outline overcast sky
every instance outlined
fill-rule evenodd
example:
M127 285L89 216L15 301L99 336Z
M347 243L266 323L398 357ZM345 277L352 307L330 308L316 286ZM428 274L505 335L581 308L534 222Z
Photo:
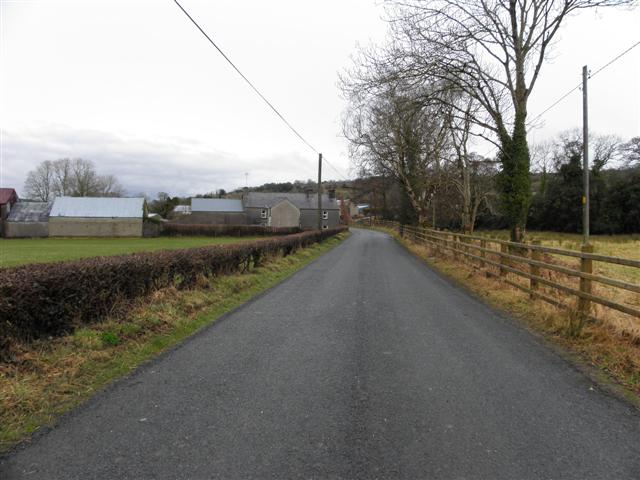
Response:
M243 186L248 171L249 184L315 178L317 156L282 124L211 46L171 0L89 0L67 1L1 0L0 70L1 186L12 186L22 193L25 174L42 160L77 156L93 160L101 173L114 173L130 194L165 192L184 195ZM380 2L367 0L338 0L210 1L182 0L183 5L228 55L288 119L345 177L352 174L345 140L340 136L340 120L344 105L336 86L337 72L348 66L357 44L383 43L387 28ZM549 64L545 65L529 106L533 117L580 81L581 67L587 63L593 71L640 39L640 10L589 10L570 18L561 32ZM617 134L626 139L640 134L640 46L590 81L590 122L593 132ZM581 124L581 99L578 90L544 117L544 126L530 134L530 140L539 141ZM340 178L336 172L326 167L326 178Z

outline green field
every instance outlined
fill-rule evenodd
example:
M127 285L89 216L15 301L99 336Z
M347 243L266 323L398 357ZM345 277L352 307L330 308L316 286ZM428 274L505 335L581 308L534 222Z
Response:
M33 263L45 263L99 256L108 256L146 251L187 248L254 240L261 237L193 237L125 238L49 238L27 239L0 239L0 268L9 267Z
M632 234L628 235L590 235L590 242L594 247L595 252L600 254L614 256L636 259L640 259L640 234ZM577 234L556 232L540 231L527 231L527 240L540 240L542 245L551 247L575 250L580 250L582 243L582 234ZM505 240L509 240L509 232L506 230L495 230L491 231L477 231L476 234L485 235Z

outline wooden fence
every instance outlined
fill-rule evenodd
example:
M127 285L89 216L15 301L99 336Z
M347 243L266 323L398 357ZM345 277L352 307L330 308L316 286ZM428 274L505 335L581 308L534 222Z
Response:
M429 246L436 255L447 255L459 260L466 260L472 266L500 279L516 288L526 292L533 298L539 298L558 307L575 309L585 318L590 316L594 303L635 317L636 322L640 315L640 285L623 280L594 273L594 261L639 269L640 261L631 259L595 254L592 246L583 246L581 251L568 250L543 246L538 242L518 243L477 235L471 235L404 225L391 221L367 219L365 225L384 227L398 232L400 236L413 242ZM623 295L624 301L614 300L613 289L632 293ZM578 259L578 266L564 265L563 258ZM577 307L561 300L562 296L577 299ZM595 292L594 282L607 287Z

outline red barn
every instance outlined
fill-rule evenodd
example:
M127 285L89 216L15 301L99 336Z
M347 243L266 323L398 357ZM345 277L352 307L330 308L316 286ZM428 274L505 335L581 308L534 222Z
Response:
M4 230L4 224L14 203L18 202L18 196L16 192L13 188L0 188L0 235L2 235Z

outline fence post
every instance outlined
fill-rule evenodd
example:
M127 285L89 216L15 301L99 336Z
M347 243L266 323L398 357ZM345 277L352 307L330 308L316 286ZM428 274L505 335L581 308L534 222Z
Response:
M507 274L507 270L501 267L507 263L506 258L502 255L500 255L500 262L499 262L501 266L499 270L500 276L506 276ZM506 254L508 251L508 246L502 243L500 245L500 250L501 254Z
M579 298L578 307L579 312L583 320L589 315L591 306L591 301L583 298ZM581 258L580 272L584 273L593 274L593 260L586 258ZM580 277L580 291L584 293L591 294L592 292L592 280ZM583 253L593 253L593 245L584 245L580 248Z
M483 250L486 249L486 240L482 239L480 241L480 247L483 249L480 251L480 255L482 259L480 261L480 268L483 269L485 268L485 264L484 260L486 255L486 252Z
M458 256L457 249L458 251L457 239L457 235L453 234L452 235L452 244L451 249L452 247L452 252L454 260L458 260L459 254Z
M399 234L401 238L404 236L404 226L403 224L399 224Z
M533 292L530 292L530 298L535 298L536 296L533 291L538 289L538 281L532 278L530 280L530 288ZM535 261L540 261L541 257L540 250L536 249L531 249L531 259ZM536 265L530 264L530 275L540 276L540 267ZM538 240L532 241L532 245L538 246L542 243Z

